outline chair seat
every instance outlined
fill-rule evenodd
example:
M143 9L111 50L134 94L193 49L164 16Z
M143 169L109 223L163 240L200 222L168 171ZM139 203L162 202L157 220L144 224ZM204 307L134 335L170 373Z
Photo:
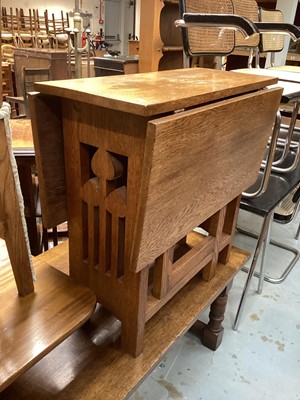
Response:
M258 215L264 216L268 214L276 208L280 203L299 182L300 176L300 171L299 166L293 173L287 174L282 176L273 174L271 175L269 185L265 193L258 197L253 199L248 199L242 198L240 206L243 210L249 211Z
M295 209L295 205L294 196L296 192L300 187L300 185L297 185L284 199L275 209L274 218L276 221L284 223L288 223L293 217Z
M0 372L0 392L46 354L63 341L89 318L94 310L96 302L95 296L90 289L74 281L64 274L37 258L33 259L37 278L35 285L35 292L20 299L16 291L13 275L10 267L2 268L0 272L1 298L1 322L1 344L3 344L1 351Z
M6 99L7 101L16 102L22 104L24 104L24 97L22 96L7 96Z

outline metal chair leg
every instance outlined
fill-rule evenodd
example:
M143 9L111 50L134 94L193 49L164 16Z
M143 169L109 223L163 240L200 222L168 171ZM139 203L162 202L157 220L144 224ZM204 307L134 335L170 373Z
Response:
M244 308L247 293L250 285L251 279L252 279L257 262L262 246L266 237L267 232L271 219L272 214L267 214L264 219L261 230L258 240L251 265L249 269L248 275L246 281L238 308L233 326L233 329L237 331L242 312Z
M300 223L299 223L295 238L296 239L298 240L299 239L300 231Z
M266 233L266 237L264 241L261 264L260 269L259 277L258 288L257 293L260 294L262 293L263 286L266 268L266 255L269 243L270 243L271 229L274 213L274 210L271 214L270 218L270 222L268 225L267 231Z
M280 277L276 278L268 275L263 272L263 277L264 281L274 284L279 284L283 282L287 277L295 265L298 261L300 257L300 252L295 248L279 242L272 240L265 241L265 247L268 243L270 244L290 252L294 254L293 258L282 273ZM241 233L253 238L258 239L258 235L252 233L237 227L237 230ZM260 278L262 273L254 271L254 276ZM248 272L250 270L246 267L241 268L244 272ZM261 263L264 264L264 256ZM258 288L258 293L261 294L261 293Z

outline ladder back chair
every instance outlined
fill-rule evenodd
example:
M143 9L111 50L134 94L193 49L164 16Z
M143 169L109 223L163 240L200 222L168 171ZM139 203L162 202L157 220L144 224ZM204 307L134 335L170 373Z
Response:
M12 153L9 123L9 106L6 102L0 109L0 238L5 240L11 265L0 268L0 323L1 345L0 372L0 391L4 390L10 384L82 325L93 313L95 305L95 296L88 288L75 282L62 272L56 270L46 263L37 259L32 259L37 278L33 284L33 272L28 245L22 198L15 161Z

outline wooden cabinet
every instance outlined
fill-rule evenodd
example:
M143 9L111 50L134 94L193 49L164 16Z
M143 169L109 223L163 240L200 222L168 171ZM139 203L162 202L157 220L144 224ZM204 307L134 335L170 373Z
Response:
M179 5L177 0L156 0L152 1L146 0L141 0L141 7L140 45L139 52L139 72L148 72L162 70L174 69L183 67L183 53L181 31L174 26L174 21L179 18Z

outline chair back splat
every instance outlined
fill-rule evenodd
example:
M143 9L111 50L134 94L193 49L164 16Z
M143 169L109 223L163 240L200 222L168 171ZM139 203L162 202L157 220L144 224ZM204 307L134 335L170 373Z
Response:
M22 203L23 200L17 174L16 166L10 145L7 139L5 126L3 117L0 121L0 237L5 240L19 294L25 296L34 290L28 242L24 214L24 207ZM1 109L2 118L4 113L8 121L9 115L9 107L5 106ZM12 159L14 166L14 171L12 165Z

